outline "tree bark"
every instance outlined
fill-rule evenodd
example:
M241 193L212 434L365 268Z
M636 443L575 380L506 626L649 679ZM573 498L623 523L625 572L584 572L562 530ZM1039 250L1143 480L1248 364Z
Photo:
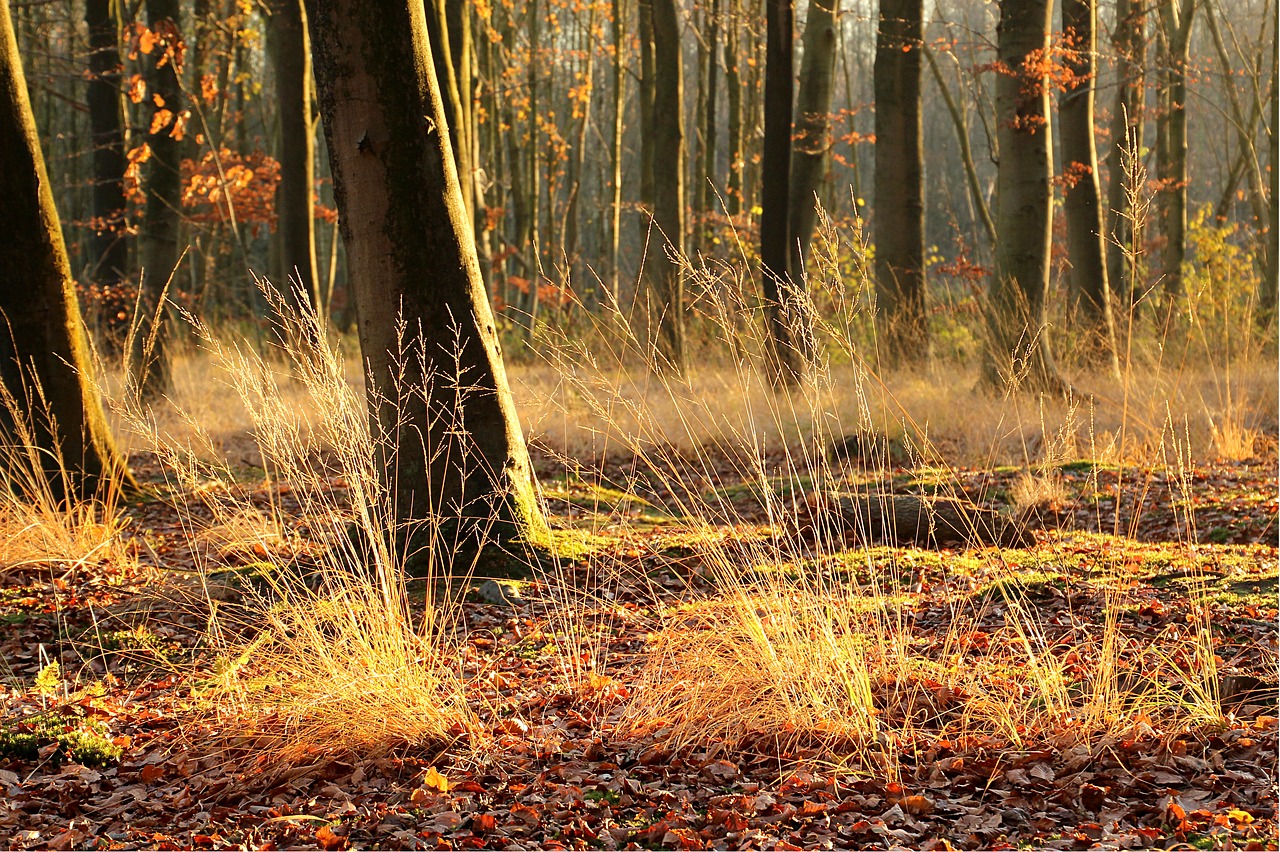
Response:
M923 0L881 0L874 72L875 104L875 165L873 237L876 249L875 258L879 349L882 359L894 365L917 366L928 360L929 343L925 299L924 252L924 165L922 141L921 81L923 42Z
M997 36L997 57L1001 67L996 79L996 114L998 151L995 271L987 307L989 330L984 366L984 382L992 389L1026 386L1036 390L1060 392L1066 390L1052 357L1047 330L1046 299L1050 278L1053 154L1048 82L1035 63L1035 57L1048 55L1053 0L1002 0Z
M701 211L705 216L715 211L717 204L717 186L715 180L717 168L719 93L719 59L718 52L721 24L721 0L710 0L706 38L708 43L708 67L707 71L708 89L703 135L704 145L702 169L703 178L700 190L702 200ZM705 232L708 227L705 220L701 227Z
M459 13L450 16L452 0L424 0L431 54L445 109L445 117L459 181L462 190L464 209L470 223L475 221L475 199L467 112L462 93L464 83L460 75L462 64L466 64L469 77L469 58L465 60L454 53L464 37L469 38L469 32L456 34L451 30L463 28ZM455 27L450 27L450 18L455 18Z
M1139 282L1135 280L1138 265L1130 260L1142 241L1142 232L1135 232L1134 212L1129 205L1128 183L1131 178L1124 172L1129 148L1141 152L1143 147L1145 119L1146 9L1143 3L1132 0L1116 0L1116 22L1112 42L1117 59L1116 92L1111 125L1111 146L1108 155L1108 208L1111 212L1107 256L1108 279L1126 313L1133 309L1141 295Z
M795 326L796 298L794 290L800 283L789 279L790 238L788 216L790 184L793 83L793 0L766 0L766 51L764 98L764 138L762 152L762 172L760 233L762 270L762 286L771 366L775 383L787 386L797 385L803 380L805 353L801 348L803 336Z
M1104 214L1100 201L1101 194L1094 125L1097 0L1061 0L1061 20L1064 33L1073 32L1076 40L1074 58L1065 63L1080 81L1076 86L1060 95L1059 107L1064 186L1064 204L1071 291L1081 311L1086 338L1085 355L1091 365L1104 366L1117 376L1119 371L1109 282L1105 258Z
M803 37L804 51L801 67L793 131L793 145L790 162L791 182L789 193L789 270L792 282L804 281L804 259L815 229L817 199L823 194L831 144L831 122L830 115L834 74L836 41L835 19L839 8L839 0L811 0Z
M131 359L132 379L135 390L142 399L157 399L169 386L168 340L169 334L165 294L179 261L181 195L180 142L174 136L174 122L182 109L180 85L174 53L162 43L153 50L148 63L148 95L152 103L151 124L145 137L151 153L146 174L146 202L142 228L142 259L143 275L142 322L134 332ZM148 27L154 32L169 33L175 37L181 33L179 0L146 0ZM163 114L166 110L173 116L166 121Z
M535 501L530 463L506 376L448 135L444 102L435 76L422 0L369 4L356 0L308 0L317 84L349 272L356 298L362 352L367 366L371 418L391 442L381 463L398 521L413 546L442 546L450 553L489 541L546 541L547 529Z
M55 500L89 499L113 485L135 488L124 458L114 447L98 393L67 254L39 141L8 6L0 11L0 163L0 198L4 199L8 225L0 245L0 357L0 381L16 407L26 408L30 458L42 469ZM0 405L0 431L6 443L24 439L8 405ZM20 494L26 483L13 480L17 471L10 471L11 484Z
M651 324L656 338L658 370L680 375L684 373L683 281L679 262L669 254L683 252L685 229L685 172L683 82L679 21L674 0L650 0L652 17L654 77L653 96L653 221L656 231L651 235L646 265L647 276L652 293Z
M610 213L609 242L610 261L608 278L606 285L610 291L614 307L620 304L620 233L621 229L623 137L626 99L625 76L625 55L623 9L622 0L612 0L611 34L615 53L612 71L613 95L614 105L611 144Z
M1186 100L1191 25L1198 5L1196 0L1159 0L1159 43L1161 62L1158 77L1157 102L1159 106L1157 130L1156 172L1160 187L1158 209L1162 233L1165 239L1163 262L1163 286L1166 293L1176 296L1182 292L1182 269L1186 253L1186 229L1189 176L1187 156L1188 148Z
M981 224L989 247L993 249L995 242L995 227L985 195L982 189L972 152L967 121L964 113L955 99L939 67L933 51L926 44L923 49L933 77L943 98L957 135L958 146L970 196L976 216Z
M725 64L725 81L727 104L727 120L728 176L725 194L726 208L729 216L735 217L741 214L743 194L742 101L742 86L739 70L739 54L740 0L729 0L729 16L727 22L724 52Z
M117 10L112 0L86 0L85 15L90 47L89 76L86 92L91 134L93 181L92 208L94 235L91 242L89 276L92 281L109 286L117 283L127 276L128 249L124 176L127 165L123 123L123 106L120 92L121 64L118 43L119 23Z
M280 179L276 195L277 225L284 272L311 301L312 306L323 318L327 309L318 286L314 213L314 146L311 104L312 73L307 23L301 0L278 0L273 4L270 33L280 125ZM295 289L291 286L286 289L292 302Z

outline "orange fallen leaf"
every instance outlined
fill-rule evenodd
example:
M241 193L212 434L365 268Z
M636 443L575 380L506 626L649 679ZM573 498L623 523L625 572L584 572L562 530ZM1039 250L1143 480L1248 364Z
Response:
M333 831L331 827L327 825L323 825L316 831L315 836L316 841L323 850L336 850L342 848L345 843L345 838Z
M449 780L433 766L426 771L422 783L423 788L433 789L441 793L448 793L450 788Z

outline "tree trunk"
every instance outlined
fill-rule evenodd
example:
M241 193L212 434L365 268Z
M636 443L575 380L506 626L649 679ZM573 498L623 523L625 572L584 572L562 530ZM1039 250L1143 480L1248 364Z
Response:
M831 143L831 124L830 115L833 86L836 42L835 17L838 12L839 0L814 0L810 3L803 39L804 47L795 112L790 169L791 184L789 192L789 270L792 281L803 282L805 269L804 259L815 229L817 200L824 190Z
M685 197L683 79L679 21L674 0L650 0L652 15L654 75L653 97L653 223L655 227L649 243L646 271L652 293L651 320L657 347L657 366L660 371L684 375L683 281L679 262L670 256L670 252L682 253L685 228Z
M0 318L6 329L0 336L0 381L17 409L27 409L26 434L16 431L9 406L0 406L0 430L6 443L32 442L26 451L34 466L42 469L55 499L88 499L113 485L135 487L124 460L112 442L98 392L67 253L38 137L8 6L0 11L0 163L0 195L4 200L8 225L0 245ZM11 485L21 496L27 484L16 480L18 471L10 471Z
M640 134L640 202L652 212L654 188L654 132L655 68L654 61L653 0L638 0L640 56L639 92ZM646 230L649 222L644 222Z
M169 373L165 295L180 259L179 240L182 185L180 166L180 141L174 137L175 121L182 108L176 53L169 41L178 39L180 31L180 5L178 0L146 0L148 26L152 31L169 36L155 46L148 60L148 95L152 104L151 123L145 138L151 152L146 175L146 203L142 228L143 297L141 301L142 322L135 331L131 355L132 381L141 399L156 399L169 388Z
M1108 156L1108 208L1111 212L1107 256L1108 279L1127 315L1141 295L1141 284L1134 279L1138 266L1130 257L1140 249L1142 234L1135 231L1134 212L1129 203L1128 183L1132 179L1124 172L1129 148L1141 152L1143 147L1145 119L1146 11L1142 2L1131 0L1116 0L1116 23L1112 41L1117 60L1116 92L1111 125L1111 146Z
M923 0L881 0L874 70L875 110L875 168L873 233L875 256L879 353L888 364L917 367L928 359L929 344L925 299L924 256L924 165L922 141L921 81L923 42Z
M318 286L313 194L314 190L314 143L311 116L311 59L306 17L300 0L278 0L273 5L270 34L280 123L280 181L277 188L276 207L278 218L277 230L284 271L310 299L312 307L323 317L327 309Z
M970 196L976 216L981 224L989 247L993 248L995 243L995 228L985 194L982 189L972 152L967 121L964 113L952 94L950 88L942 74L933 51L926 44L923 49L933 77L943 98L956 131L959 150ZM953 59L955 53L949 52Z
M742 128L742 85L738 67L739 59L738 35L740 24L739 0L730 0L729 15L727 23L724 53L725 63L725 82L727 101L727 142L729 171L725 195L727 214L733 218L742 213L743 188L742 183L743 171Z
M708 60L707 79L708 91L703 133L704 149L704 160L702 164L703 181L700 190L702 199L701 211L705 216L715 212L717 205L717 192L719 188L715 181L717 167L718 127L718 116L719 106L718 97L719 83L718 74L720 65L718 51L721 22L720 0L710 0L706 38L708 43ZM704 233L709 229L704 220L701 226Z
M1240 147L1240 158L1249 190L1249 200L1253 221L1257 249L1256 258L1258 268L1264 280L1271 265L1271 257L1275 252L1272 243L1272 224L1261 162L1256 146L1257 123L1246 116L1235 85L1236 76L1233 72L1229 56L1217 22L1214 0L1205 0L1205 15L1220 64L1229 107L1229 113ZM1266 309L1261 298L1259 308ZM1265 298L1265 291L1259 293Z
M475 199L467 116L462 94L463 82L459 73L464 62L455 53L454 43L465 36L461 32L456 37L450 27L450 0L423 0L434 67L445 108L445 117L460 185L462 189L464 209L470 222L475 222ZM458 20L455 28L462 29L462 22ZM469 58L465 62L469 73ZM465 35L469 39L469 26Z
M623 10L622 0L612 0L612 13L611 32L615 54L612 74L614 107L611 146L610 211L609 246L610 257L609 274L606 286L610 289L614 306L620 305L620 267L619 262L622 201L622 178L623 136L626 98L625 79L625 54Z
M793 0L766 0L767 25L764 100L764 137L762 153L762 173L760 230L762 270L762 292L766 317L770 359L774 383L792 387L802 380L806 353L800 347L803 337L795 326L796 298L793 290L801 284L788 279L790 240L788 214L790 183L793 83Z
M124 176L126 165L121 88L121 64L118 46L119 22L113 0L86 0L85 15L90 47L89 69L90 73L86 93L91 132L93 179L92 210L94 235L91 243L89 276L92 281L111 287L127 276L128 250Z
M1048 82L1035 60L1049 52L1052 0L1001 0L996 55L1001 66L996 82L996 119L999 156L997 190L995 271L987 307L990 333L984 366L984 382L994 390L1025 385L1037 390L1060 392L1066 390L1052 357L1047 334L1046 298L1050 279L1053 155Z
M1102 208L1094 125L1097 0L1061 0L1062 30L1075 34L1074 59L1065 63L1081 82L1061 95L1059 105L1065 216L1071 292L1081 310L1087 338L1085 353L1089 364L1107 367L1115 376L1119 373L1110 290L1105 259L1104 213Z
M1280 46L1273 38L1271 48L1270 130L1268 134L1269 161L1269 206L1271 229L1268 235L1272 248L1268 258L1268 267L1261 283L1256 318L1258 325L1266 330L1276 321L1277 302L1280 297L1280 247L1276 243L1277 232L1280 228L1280 153L1276 135L1280 127L1277 123L1280 117ZM1280 18L1280 7L1275 14Z
M369 4L354 0L308 0L317 84L348 266L357 305L362 353L367 367L371 417L391 443L382 462L398 521L414 546L442 546L447 553L493 540L545 541L548 532L535 500L530 463L509 388L451 150L444 103L434 72L422 0Z
M1163 285L1167 294L1176 295L1182 293L1182 269L1186 252L1186 226L1189 177L1187 161L1188 143L1186 105L1190 36L1197 0L1160 0L1158 7L1160 24L1158 43L1161 57L1157 98L1158 106L1157 178L1160 186L1158 207L1162 233L1165 238L1163 265Z

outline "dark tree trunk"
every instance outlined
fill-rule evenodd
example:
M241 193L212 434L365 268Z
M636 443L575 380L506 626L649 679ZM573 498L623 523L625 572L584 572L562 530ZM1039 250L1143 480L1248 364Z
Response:
M639 101L640 147L640 202L652 210L654 187L654 133L655 115L654 110L655 88L654 42L653 19L654 13L653 0L638 0L639 35L640 45ZM648 226L647 220L643 225Z
M1119 371L1109 282L1105 260L1104 212L1102 208L1094 125L1097 0L1061 0L1062 29L1075 35L1075 60L1066 64L1081 82L1061 95L1059 105L1065 216L1071 292L1081 311L1087 338L1085 350L1087 360L1093 365L1106 367L1117 375Z
M169 41L180 36L180 5L178 0L146 0L148 26L152 31L166 36L148 58L148 92L152 105L149 128L145 138L151 152L146 173L146 199L141 242L143 275L142 323L135 331L131 355L132 382L141 399L157 399L169 386L168 340L169 334L165 297L179 261L181 195L180 142L174 135L175 121L182 110L181 95L175 51Z
M924 166L922 142L921 81L923 42L923 0L881 0L874 70L875 110L875 171L873 232L876 249L875 258L879 352L887 364L917 366L928 358L929 345L925 306L924 250Z
M98 394L68 258L39 141L8 7L0 11L0 194L4 200L7 226L0 244L0 321L5 325L0 337L0 381L16 406L27 408L33 462L42 467L55 499L88 499L112 484L134 487L123 457L114 447ZM15 429L8 406L0 406L0 433L6 443L24 439ZM21 493L25 484L11 479L11 485Z
M1048 80L1028 67L1028 57L1048 54L1053 0L1001 0L997 56L1003 70L996 80L996 119L999 156L997 190L995 270L988 303L989 337L984 368L985 383L995 389L1024 386L1038 390L1060 392L1066 389L1052 357L1047 334L1046 299L1050 279L1053 155Z
M1140 284L1135 280L1138 267L1136 253L1142 241L1142 234L1135 231L1134 213L1129 202L1128 184L1131 178L1125 171L1129 147L1141 153L1144 142L1145 110L1146 10L1144 4L1136 0L1116 0L1116 23L1112 41L1117 60L1116 92L1111 125L1111 145L1108 157L1108 208L1111 212L1107 256L1108 279L1125 314L1134 309L1140 295Z
M683 252L685 229L685 150L683 120L683 77L679 22L674 0L651 0L654 72L653 101L653 223L655 227L649 243L646 270L651 292L651 322L657 347L658 369L679 375L684 373L683 281L679 262L669 254Z
M804 280L804 260L816 226L818 197L823 193L829 159L831 122L830 117L837 36L834 26L840 0L814 0L810 4L803 37L804 49L794 121L789 198L789 270L792 281L799 283Z
M374 4L353 0L308 0L316 76L350 278L356 298L362 353L367 366L370 410L381 431L396 442L383 464L398 520L407 527L434 518L443 519L438 532L453 539L413 536L415 544L453 549L487 540L546 540L546 526L535 501L530 464L501 357L492 313L485 292L449 139L443 99L435 77L421 0ZM406 323L407 340L401 340L400 322Z
M720 0L710 0L706 38L708 55L707 83L708 89L703 135L704 147L704 159L702 165L703 180L700 189L702 199L701 208L704 215L716 211L718 186L715 182L718 140L719 82L718 76L719 68L718 48L721 25ZM702 226L704 232L707 228L705 222Z
M123 124L123 107L121 95L121 63L118 46L119 21L112 0L86 0L85 15L90 47L89 76L86 92L91 134L93 177L92 213L94 221L94 235L91 243L89 276L95 283L114 285L127 276L128 252L124 175L127 164Z
M766 46L760 235L762 268L762 284L771 366L775 383L792 386L802 381L807 352L802 351L803 334L796 326L796 289L801 283L789 280L790 238L788 216L790 184L793 83L793 0L766 0Z
M740 24L739 0L730 0L729 13L727 22L724 53L725 65L725 82L727 102L727 142L729 171L725 194L727 213L735 217L741 214L743 197L742 100L742 87L738 64L740 60L738 35Z
M1158 0L1160 62L1157 97L1158 108L1156 170L1161 189L1157 207L1165 243L1163 261L1163 286L1167 294L1176 295L1182 293L1182 268L1186 253L1186 230L1189 175L1187 158L1188 144L1186 107L1190 36L1197 0Z
M312 307L324 317L327 308L318 287L313 197L314 187L314 144L311 119L311 61L306 19L301 0L278 0L274 3L270 30L280 124L280 178L276 197L279 243L284 272L311 301Z

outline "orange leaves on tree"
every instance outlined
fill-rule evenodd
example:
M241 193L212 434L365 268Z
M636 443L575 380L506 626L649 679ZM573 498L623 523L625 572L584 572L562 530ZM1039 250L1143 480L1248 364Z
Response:
M1054 178L1054 184L1066 191L1073 189L1080 181L1093 173L1092 167L1085 163L1074 161L1064 165L1062 173Z
M155 57L155 68L162 68L171 63L177 75L182 75L187 45L175 23L169 19L164 19L149 27L139 22L135 22L127 33L130 39L129 58L136 61L141 54Z
M214 74L205 73L201 76L200 83L200 99L207 105L212 105L218 96L219 90Z
M147 88L145 77L141 74L134 74L130 77L126 93L130 101L135 104L140 104L146 96Z
M145 142L127 151L127 164L124 174L124 190L127 198L131 203L140 204L145 200L145 195L141 188L142 182L141 172L142 164L149 160L152 152L150 146Z
M232 212L236 222L257 227L264 225L274 229L276 218L274 200L279 178L279 162L260 152L241 154L222 147L215 158L214 151L206 152L199 162L188 159L183 161L182 168L184 187L182 201L186 214L192 221L209 223L230 221Z

